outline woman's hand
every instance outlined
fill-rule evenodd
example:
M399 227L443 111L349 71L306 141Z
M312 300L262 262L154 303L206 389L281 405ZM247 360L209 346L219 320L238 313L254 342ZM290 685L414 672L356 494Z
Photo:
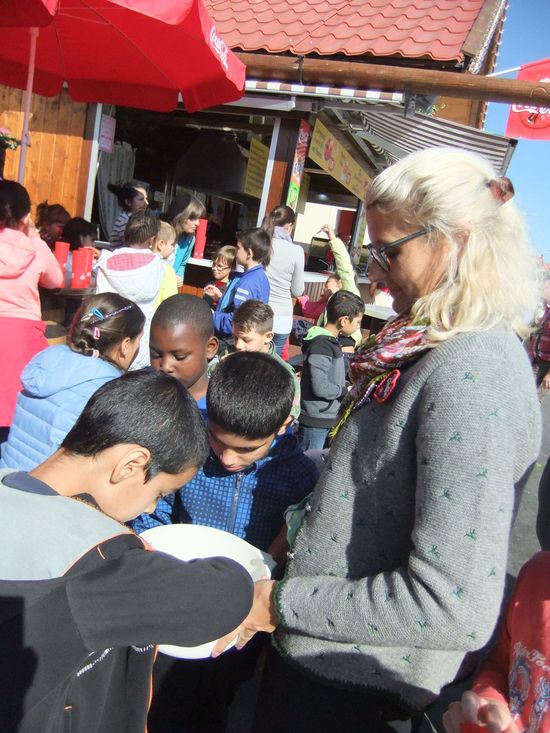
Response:
M330 224L326 224L321 227L321 230L325 233L326 233L329 238L330 242L336 238L335 230Z
M446 733L474 733L485 730L489 733L519 733L519 729L513 721L509 708L505 703L499 701L481 697L472 691L468 691L463 694L461 702L453 702L443 716L443 723Z
M258 631L273 632L278 624L273 598L276 582L271 580L260 580L255 583L253 604L249 614L237 629L218 640L212 652L211 657L217 657L227 648L228 644L237 637L236 648L241 650L245 645Z

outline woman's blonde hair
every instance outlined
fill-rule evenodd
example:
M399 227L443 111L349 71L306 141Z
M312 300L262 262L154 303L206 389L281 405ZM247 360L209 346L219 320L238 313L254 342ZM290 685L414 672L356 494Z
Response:
M428 246L436 247L445 239L450 245L446 274L436 289L416 301L411 309L414 319L426 319L430 322L429 337L432 342L443 341L461 332L487 330L499 324L506 324L522 337L529 333L528 323L536 307L538 297L533 259L523 219L512 201L503 202L495 196L489 183L497 178L490 164L482 158L462 150L449 148L432 148L412 154L388 168L375 178L366 193L366 207L374 207L382 213L395 215L397 222L412 229L434 228L427 238Z

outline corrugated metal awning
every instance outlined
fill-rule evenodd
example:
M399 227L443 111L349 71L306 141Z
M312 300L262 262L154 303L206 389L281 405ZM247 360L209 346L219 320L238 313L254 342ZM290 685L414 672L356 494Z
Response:
M382 148L389 164L412 152L431 147L458 147L478 154L489 160L497 171L502 175L506 172L516 145L518 141L454 122L418 113L408 117L393 111L380 111L367 109L360 113L361 123L357 125L357 116L347 120L350 130L355 135L371 144L375 149Z

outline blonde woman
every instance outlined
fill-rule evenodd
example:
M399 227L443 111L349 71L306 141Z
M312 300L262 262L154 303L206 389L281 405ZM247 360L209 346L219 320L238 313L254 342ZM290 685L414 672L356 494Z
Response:
M373 258L370 277L388 284L398 316L350 361L354 383L324 470L308 505L282 581L263 583L264 630L276 628L275 648L267 662L254 733L292 729L307 733L395 730L413 730L423 710L435 700L443 686L471 670L473 653L487 642L495 626L503 594L509 533L515 500L539 451L541 422L533 376L519 337L526 335L524 318L534 311L536 295L525 231L507 180L499 178L485 160L454 149L431 149L409 156L378 175L367 194L367 219ZM255 629L243 629L240 645Z

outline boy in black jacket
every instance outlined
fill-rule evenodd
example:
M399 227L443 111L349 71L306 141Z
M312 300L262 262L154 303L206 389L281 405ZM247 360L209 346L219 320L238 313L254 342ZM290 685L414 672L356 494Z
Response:
M325 327L313 326L304 337L302 348L304 356L301 380L301 404L299 436L302 450L323 449L329 429L334 425L338 412L340 402L346 393L345 376L345 368L341 346L338 340L339 336L347 337L359 329L364 311L364 303L359 296L348 291L340 290L331 297L326 308L327 321Z
M149 372L134 372L106 384L95 393L57 452L29 473L0 471L0 508L5 518L0 566L0 627L2 650L0 657L0 730L21 733L57 733L65 729L77 733L126 733L145 730L154 644L197 645L232 632L250 612L254 589L249 575L232 561L217 558L186 563L147 549L139 538L123 524L143 511L152 511L160 494L172 492L190 479L208 455L206 430L193 400L176 380Z

